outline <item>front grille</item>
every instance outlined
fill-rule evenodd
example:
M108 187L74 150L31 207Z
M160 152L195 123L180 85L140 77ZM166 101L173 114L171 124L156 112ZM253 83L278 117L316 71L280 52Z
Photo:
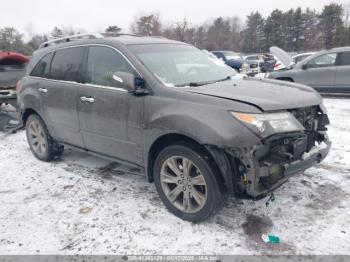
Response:
M256 64L250 64L250 68L257 68L259 66Z

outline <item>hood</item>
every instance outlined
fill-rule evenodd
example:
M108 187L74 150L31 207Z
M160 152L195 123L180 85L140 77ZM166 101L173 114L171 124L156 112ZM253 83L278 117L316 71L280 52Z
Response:
M246 79L238 79L220 82L208 85L183 89L183 91L220 98L241 102L257 107L262 111L272 111L297 108L320 104L322 100L319 94L309 87L302 85L275 80L252 78L248 78Z
M293 58L283 50L277 47L274 46L270 48L270 52L280 60L283 65L287 68L291 67L292 66L294 62L293 63Z

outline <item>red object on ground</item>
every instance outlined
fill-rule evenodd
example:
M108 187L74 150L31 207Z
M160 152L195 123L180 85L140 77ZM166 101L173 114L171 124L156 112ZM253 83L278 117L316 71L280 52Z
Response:
M26 56L22 54L14 52L4 52L0 51L0 64L20 64L27 63L29 60L30 59Z

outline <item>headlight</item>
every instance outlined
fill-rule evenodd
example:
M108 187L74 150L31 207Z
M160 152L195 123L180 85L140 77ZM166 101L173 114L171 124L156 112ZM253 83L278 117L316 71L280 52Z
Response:
M305 129L292 114L288 112L273 113L257 114L251 114L235 112L229 112L237 119L243 123L255 133L262 137L267 137L273 134L279 133L299 131L303 131Z

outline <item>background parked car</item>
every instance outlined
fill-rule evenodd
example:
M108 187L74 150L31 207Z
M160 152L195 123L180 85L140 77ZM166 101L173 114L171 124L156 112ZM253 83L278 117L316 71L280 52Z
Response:
M22 54L14 52L4 52L0 51L0 88L13 87L15 87L18 80L24 75L25 67L26 63L30 60L29 59L28 57Z
M29 59L28 57L23 55L19 53L11 52L0 52L0 105L5 102L11 104L16 105L16 97L15 90L17 81L24 75L25 71L25 67Z
M246 55L243 59L257 63L258 63L261 70L261 72L266 72L273 71L277 60L272 54L266 53L262 53L264 54L258 54Z
M272 72L268 77L271 78L305 84L310 86L322 93L350 93L350 47L341 47L319 52L310 56L298 63L289 67L287 66L286 70ZM280 49L280 54L275 55L282 55L281 60L285 65L287 65L294 60Z
M11 130L17 127L18 121L16 121L17 114L16 110L17 106L17 102L16 85L18 80L24 75L25 71L25 67L29 59L29 58L21 54L12 52L0 52L0 130Z
M243 59L241 55L232 51L212 51L213 54L226 63L226 64L240 72L249 75L254 75L260 72L260 67L258 62L256 61L252 61L244 59Z

